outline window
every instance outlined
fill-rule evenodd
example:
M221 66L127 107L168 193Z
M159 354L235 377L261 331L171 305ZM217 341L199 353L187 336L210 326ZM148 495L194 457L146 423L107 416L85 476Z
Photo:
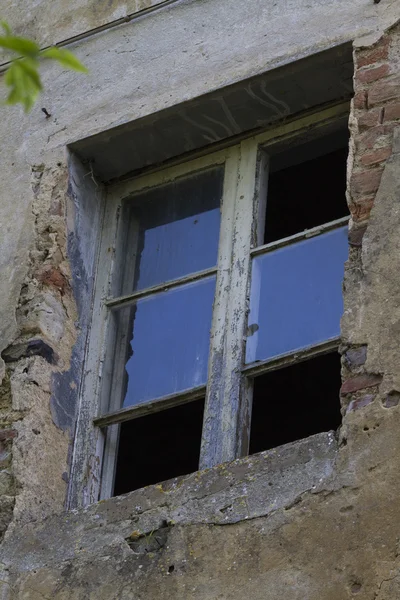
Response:
M342 105L304 118L200 158L114 184L108 189L104 233L100 253L94 321L89 347L93 368L98 360L102 371L88 392L100 399L92 430L97 446L98 467L95 488L101 472L101 497L107 497L193 471L337 427L340 423L339 395L340 364L337 352L342 309L342 281L347 252L347 206L345 200L347 141L347 116Z

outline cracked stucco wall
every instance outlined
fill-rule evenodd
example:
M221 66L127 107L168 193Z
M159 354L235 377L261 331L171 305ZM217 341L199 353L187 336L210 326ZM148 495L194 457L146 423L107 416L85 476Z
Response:
M4 363L0 393L0 530L6 535L1 554L1 592L3 599L143 599L151 597L237 600L245 595L252 599L333 600L357 597L367 600L396 600L400 591L399 531L400 387L398 367L399 292L398 288L400 211L399 70L399 4L390 0L318 1L295 0L283 3L248 0L245 13L233 0L181 1L152 14L78 40L71 47L92 71L86 79L48 66L43 74L46 91L39 104L28 118L12 107L0 124L1 150L0 220L2 224L0 284L0 343ZM68 143L124 123L350 39L355 41L355 93L350 120L351 146L348 174L348 197L352 218L350 230L350 256L345 281L345 314L343 320L343 426L338 440L327 434L111 500L71 513L64 512L70 452L90 308L97 240L102 217L103 191L87 167L65 152ZM22 17L21 3L6 3L4 17L45 44L79 34L154 3L124 2L63 4L41 0ZM47 107L52 117L46 119L39 107Z
M4 450L4 461L0 475L4 481L0 495L5 505L1 534L11 519L15 523L42 518L64 506L69 475L69 464L75 426L76 408L91 304L98 233L102 214L102 188L93 177L86 177L88 171L72 156L69 162L69 174L61 161L51 167L40 164L32 167L31 187L32 191L33 243L29 251L27 273L22 284L15 314L19 334L2 352L5 368L0 413Z

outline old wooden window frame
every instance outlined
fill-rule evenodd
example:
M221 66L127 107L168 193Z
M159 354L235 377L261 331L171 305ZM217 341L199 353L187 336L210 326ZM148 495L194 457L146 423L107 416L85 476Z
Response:
M117 446L118 423L206 396L199 469L207 468L248 454L253 378L285 364L291 364L338 348L339 337L308 348L247 366L244 361L252 257L292 242L321 233L347 223L347 217L266 245L260 245L264 223L266 188L268 177L268 156L284 146L306 138L318 137L347 124L349 106L347 102L310 113L269 129L263 133L242 139L214 151L203 152L184 162L177 162L158 170L153 169L132 179L115 183L107 188L104 206L104 223L99 251L91 330L89 335L72 463L72 474L69 492L69 507L83 506L111 496ZM113 407L107 412L111 366L106 350L112 308L138 298L143 292L137 292L123 298L113 299L111 291L121 269L116 260L116 250L118 243L118 223L122 200L136 192L158 186L216 165L225 165L217 268L185 278L192 281L215 272L217 277L211 330L207 386L124 409ZM155 291L175 286L176 282L155 286Z

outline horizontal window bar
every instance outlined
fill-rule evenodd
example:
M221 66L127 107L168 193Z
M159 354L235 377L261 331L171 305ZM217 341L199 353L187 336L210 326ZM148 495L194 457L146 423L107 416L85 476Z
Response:
M208 277L217 273L217 267L213 267L208 269L194 273L178 279L156 285L133 293L128 295L106 300L105 305L111 308L120 307L138 300L142 298L164 292L177 287L181 285L197 281Z
M293 235L255 248L250 251L252 257L260 255L291 244L295 242L310 238L340 227L347 224L351 216L346 216L331 222L321 225L315 227Z
M126 408L98 417L93 420L94 425L98 427L105 427L114 424L120 423L167 409L196 400L203 398L206 393L206 386L201 386L187 390L180 393L168 395L151 401Z
M242 374L251 377L255 377L264 373L297 363L305 360L314 356L325 354L338 349L340 342L340 338L336 337L322 343L298 350L269 359L253 363L242 368Z

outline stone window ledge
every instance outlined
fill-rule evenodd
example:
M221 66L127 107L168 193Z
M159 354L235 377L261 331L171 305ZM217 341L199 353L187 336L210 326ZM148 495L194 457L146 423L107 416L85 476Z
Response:
M32 522L6 540L6 555L15 570L34 569L49 563L49 556L54 564L77 557L81 553L101 556L112 546L139 543L140 539L147 540L159 530L176 525L209 524L221 526L268 515L280 509L288 508L300 500L302 494L308 491L315 492L325 486L333 473L337 449L337 443L333 432L318 434L302 440L201 471L137 490L128 494L99 502L86 508L52 516L40 523Z

